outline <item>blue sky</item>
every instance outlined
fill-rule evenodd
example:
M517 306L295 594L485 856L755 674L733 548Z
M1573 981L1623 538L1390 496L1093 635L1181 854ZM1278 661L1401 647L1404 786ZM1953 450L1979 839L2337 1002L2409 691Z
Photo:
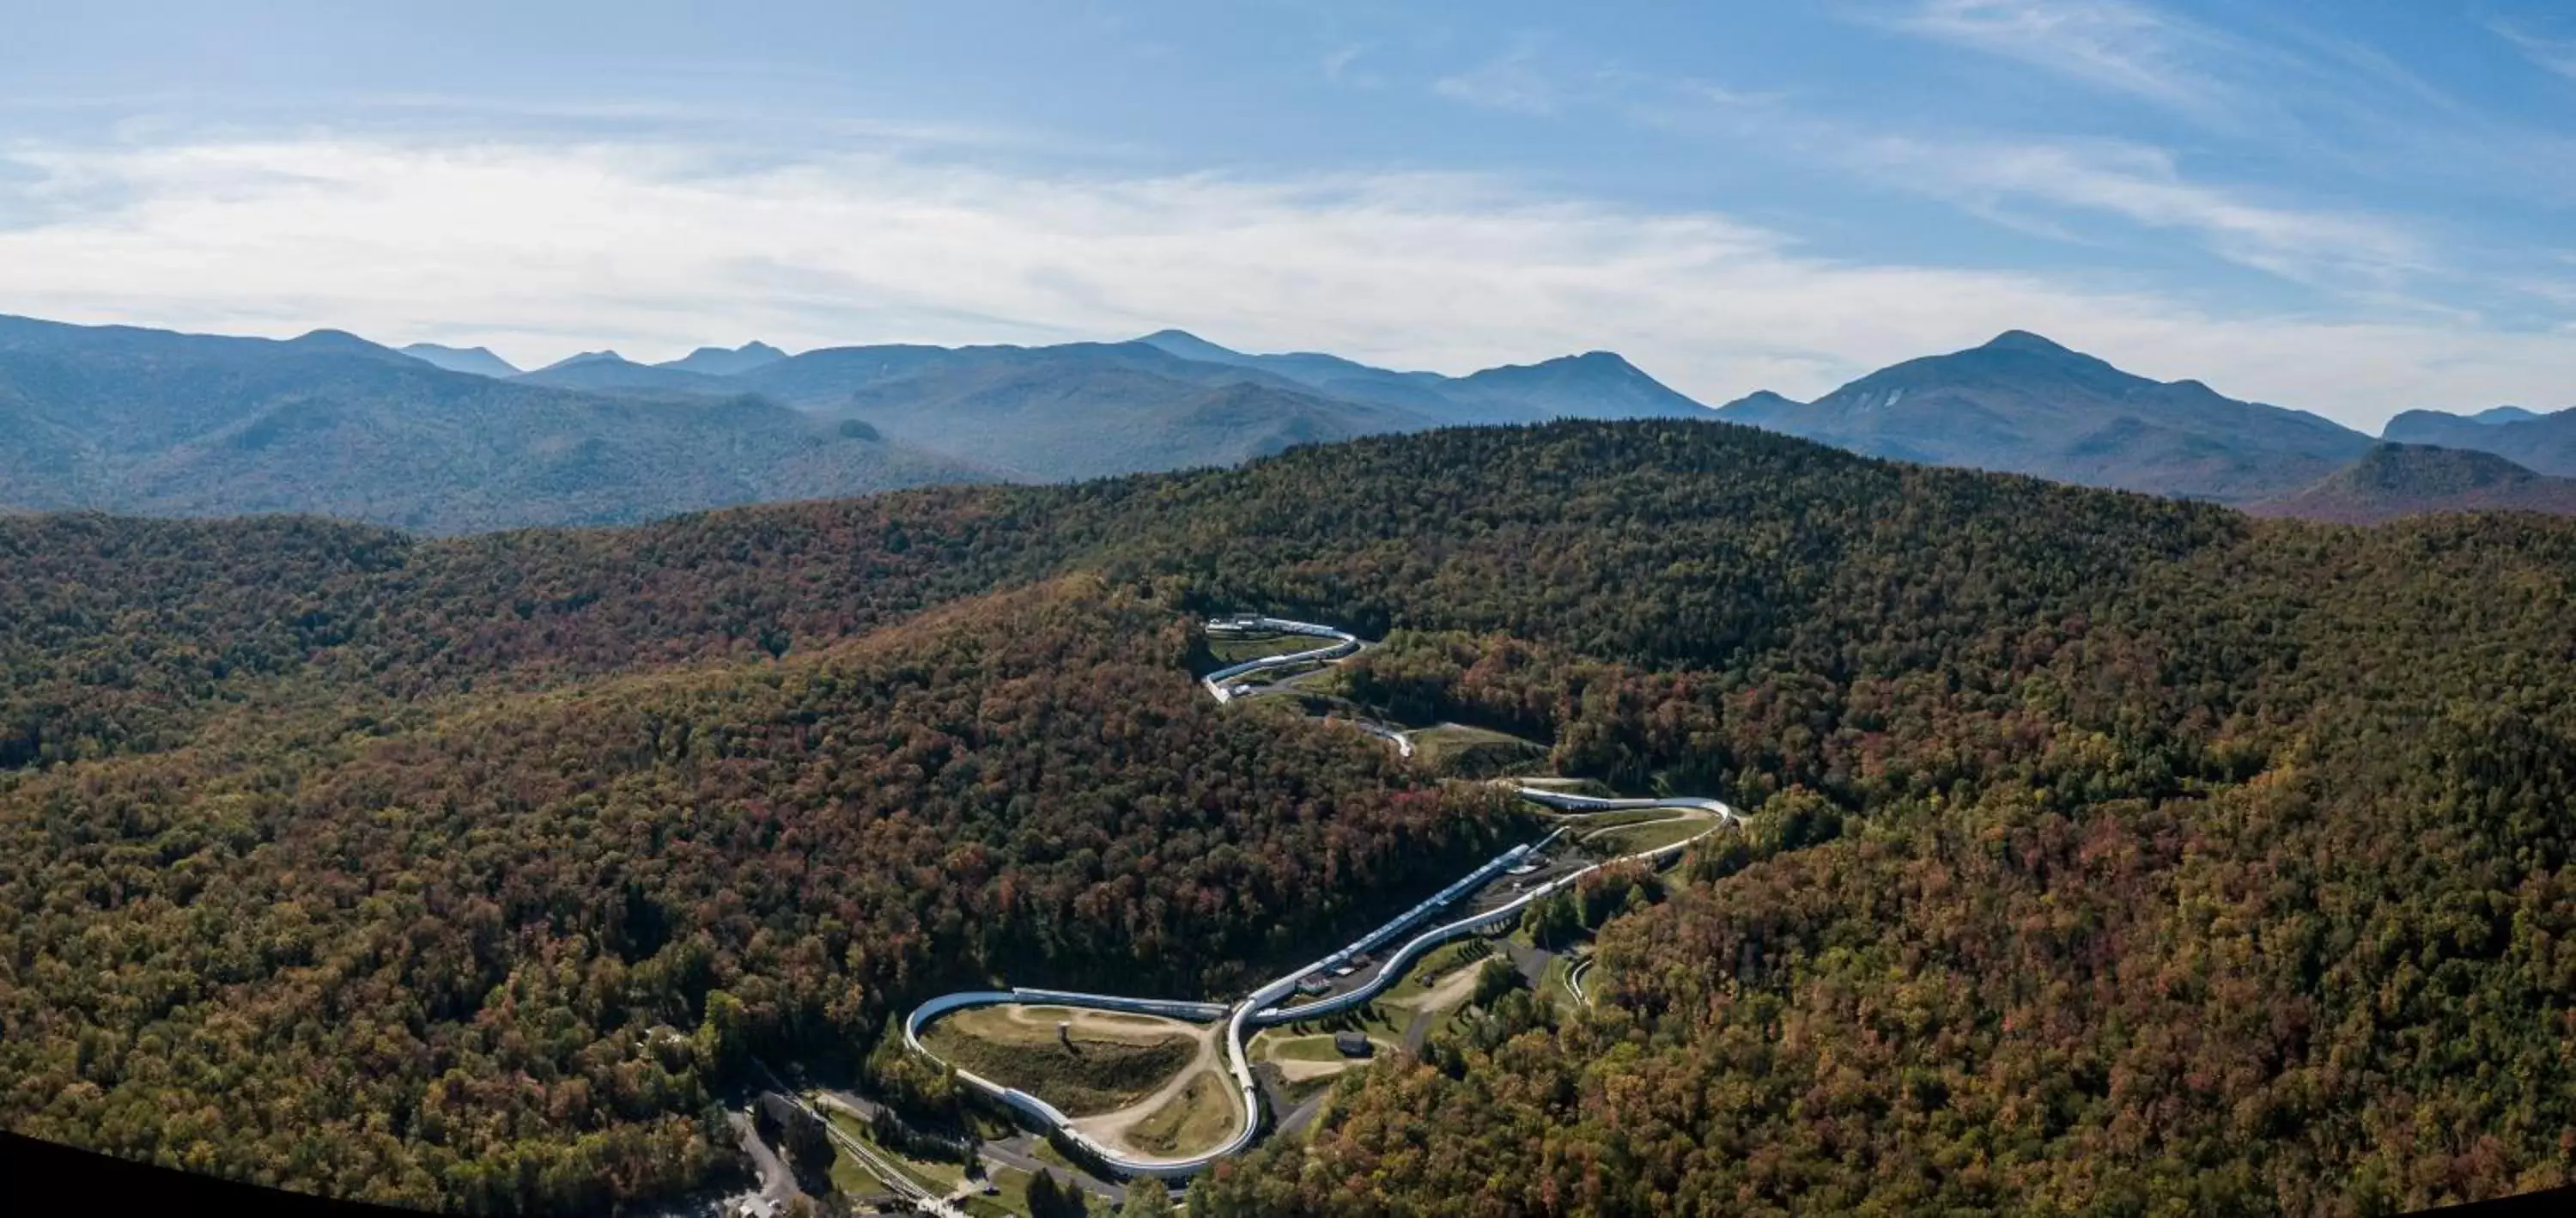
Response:
M382 339L485 343L526 364L600 346L663 359L703 342L1058 341L1181 326L1245 349L1320 349L1446 372L1607 347L1712 403L1763 387L1810 396L1880 364L2032 328L2135 369L2373 425L2400 408L2576 405L2576 16L2563 3L2369 0L1822 0L1816 4L1268 3L410 3L0 4L0 312L258 334L336 325Z

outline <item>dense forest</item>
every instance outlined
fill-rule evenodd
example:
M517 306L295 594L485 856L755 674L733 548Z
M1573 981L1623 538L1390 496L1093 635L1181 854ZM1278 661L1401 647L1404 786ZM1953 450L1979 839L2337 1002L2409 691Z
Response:
M1211 705L1190 683L1189 613L1256 606L1390 635L1341 678L1354 698L1551 740L1556 767L1626 787L1718 793L1758 815L1600 933L1599 1006L1578 1016L1519 999L1512 1019L1348 1083L1314 1133L1222 1168L1192 1193L1197 1215L1847 1212L2366 1213L2560 1182L2576 1170L2576 895L2566 877L2576 738L2576 524L2511 515L2439 517L2366 530L2256 521L2203 505L1881 462L1720 424L1566 424L1355 441L1222 470L1043 488L970 488L711 514L633 530L428 541L320 522L0 518L0 1123L24 1132L319 1191L501 1213L649 1197L709 1179L730 1163L706 1105L752 1055L850 1061L912 1000L994 976L1221 994L1294 945L1380 912L1505 833L1508 809L1416 774L1358 735Z

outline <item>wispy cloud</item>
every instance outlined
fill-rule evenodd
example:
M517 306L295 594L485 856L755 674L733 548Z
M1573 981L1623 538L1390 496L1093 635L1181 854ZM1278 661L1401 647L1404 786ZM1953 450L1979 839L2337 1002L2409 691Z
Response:
M1538 42L1524 40L1512 50L1464 72L1441 77L1434 82L1433 91L1441 96L1483 108L1547 117L1556 114L1570 101L1570 91L1562 78L1538 65Z
M2018 61L2098 87L2202 115L2221 113L2235 92L2204 66L2203 59L2232 45L2219 33L2129 0L1910 0L1910 7L1888 21L1896 28Z
M2431 321L2336 324L2260 315L2213 316L2166 297L2039 275L1840 261L1805 254L1791 238L1717 213L1647 210L1526 194L1496 180L1448 174L1283 178L1053 176L866 152L750 165L708 149L669 143L442 143L314 138L147 147L18 148L19 175L0 174L0 204L78 195L93 206L35 208L41 220L0 232L0 312L274 334L333 324L381 339L488 344L525 363L604 346L647 358L756 336L794 348L869 341L973 342L1116 338L1178 323L1250 349L1332 349L1393 364L1458 371L1589 348L1617 348L1686 391L1715 402L1761 385L1811 395L1877 365L2029 326L2159 377L2201 376L2231 392L2301 405L2365 425L2409 405L2555 399L2576 376L2576 353L2558 333L2504 333ZM2284 222L2186 197L2161 205L2189 222L2274 236ZM2037 164L1995 174L2046 177Z
M2403 226L2381 217L2261 201L2239 191L2187 179L2169 150L2124 142L1953 144L1883 139L1859 144L1861 158L1875 164L1882 177L1963 202L1997 218L2009 218L2016 207L2038 205L2112 216L2144 227L2188 233L2218 257L2311 286L2393 293L2408 279L2436 269L2428 245Z
M2534 63L2542 68L2576 81L2576 39L2558 38L2537 34L2500 19L2488 22L2488 28L2515 46Z
M1319 65L1325 79L1334 84L1357 88L1374 88L1384 83L1380 76L1356 65L1373 50L1369 45L1362 43L1338 47L1325 55Z

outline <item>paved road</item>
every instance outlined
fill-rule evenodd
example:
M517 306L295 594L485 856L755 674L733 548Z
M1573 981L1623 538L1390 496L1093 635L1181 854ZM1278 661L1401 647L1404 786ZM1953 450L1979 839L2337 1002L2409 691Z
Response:
M727 1112L728 1121L735 1131L742 1149L751 1160L762 1183L759 1197L772 1203L772 1213L781 1212L800 1193L790 1169L759 1136L749 1115L743 1112Z
M941 1218L971 1218L964 1210L955 1205L956 1195L938 1195L912 1181L902 1169L862 1141L848 1134L800 1096L781 1084L777 1093L822 1123L829 1137L843 1151L855 1159L891 1191L907 1198Z
M1536 946L1525 946L1507 939L1502 941L1503 950L1534 991L1542 984L1546 971L1556 957L1556 953Z
M1401 1039L1406 1051L1418 1054L1440 1014L1427 1009L1414 1012Z
M1277 1132L1283 1136L1292 1136L1303 1132L1317 1116L1329 1097L1329 1091L1320 1091L1280 1119Z
M1042 1159L1036 1154L1040 1139L1035 1135L1023 1132L1005 1139L978 1139L977 1152L985 1160L987 1176L996 1165L1033 1173L1045 1171L1072 1182L1086 1191L1114 1203L1123 1202L1125 1191L1119 1184L1101 1179L1086 1172ZM863 1120L872 1119L883 1106L855 1093L823 1088L818 1093L826 1103L842 1108Z
M978 1149L991 1162L1034 1174L1042 1172L1052 1173L1061 1180L1069 1179L1084 1191L1116 1204L1123 1204L1127 1192L1124 1186L1044 1160L1035 1153L1040 1140L1035 1134L1023 1134L1007 1140L987 1140Z

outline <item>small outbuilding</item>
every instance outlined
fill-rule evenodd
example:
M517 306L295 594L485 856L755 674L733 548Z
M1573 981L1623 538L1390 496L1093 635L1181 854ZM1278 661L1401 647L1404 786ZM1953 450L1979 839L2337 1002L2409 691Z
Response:
M1342 1056L1350 1058L1367 1058L1373 1056L1374 1044L1365 1034L1354 1031L1341 1031L1334 1034L1334 1047Z

